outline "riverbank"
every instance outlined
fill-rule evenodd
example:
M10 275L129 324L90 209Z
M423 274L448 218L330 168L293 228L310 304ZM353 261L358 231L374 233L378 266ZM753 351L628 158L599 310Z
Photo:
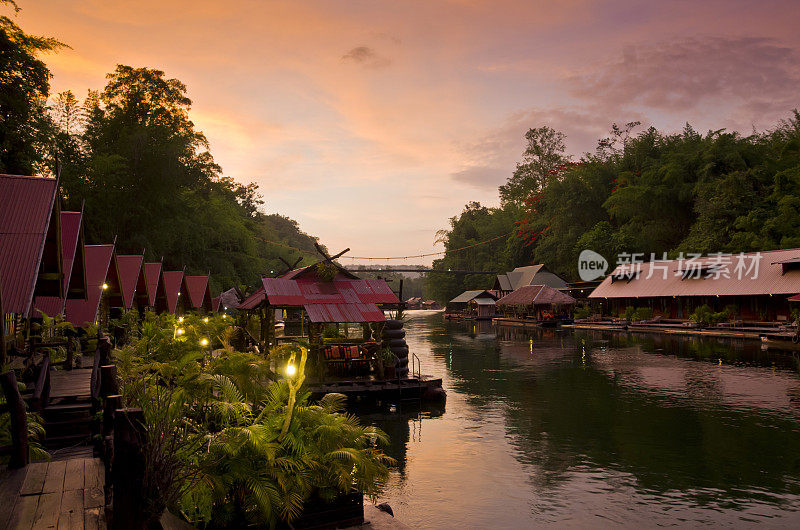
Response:
M576 323L574 324L566 324L561 327L565 328L610 331L625 331L633 333L657 333L677 335L702 336L717 338L735 338L756 340L760 340L760 335L764 331L742 331L718 330L691 328L663 327L643 325L630 325L626 326L618 325L586 324Z

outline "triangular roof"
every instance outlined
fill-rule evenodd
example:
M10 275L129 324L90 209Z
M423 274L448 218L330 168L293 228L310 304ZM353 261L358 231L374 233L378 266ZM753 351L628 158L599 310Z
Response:
M149 262L143 264L143 272L147 293L147 305L153 307L155 306L160 283L161 283L161 276L162 262Z
M58 205L55 200L58 186L58 179L11 175L0 175L0 289L4 313L30 314L34 295L63 297L63 283L61 261ZM50 259L44 260L46 254Z
M112 273L112 260L114 252L114 245L87 245L85 249L87 286L87 300L66 300L66 319L78 328L96 321L101 298L103 293L103 284L108 282Z
M495 284L495 289L506 291L511 291L516 290L524 286L535 285L545 285L557 289L562 289L568 287L563 279L552 273L542 264L536 264L528 266L518 267L511 271L505 274L498 275Z
M212 311L216 313L219 312L220 302L220 296L219 296L212 298L211 304L212 308Z
M476 298L491 298L494 300L498 299L496 295L490 291L486 290L469 290L462 293L450 301L449 303L466 303Z
M164 293L166 304L166 311L174 314L177 309L179 296L182 294L181 289L184 284L184 271L162 271L162 281L164 289Z
M188 302L192 309L201 309L211 310L211 296L209 284L209 275L198 275L196 276L185 276L184 280L188 293Z
M83 233L82 212L62 211L60 215L61 227L61 243L63 278L63 290L64 296L39 296L35 298L31 316L38 317L42 314L52 316L63 313L66 298L86 299L86 286Z
M544 285L533 285L531 286L524 286L505 296L497 301L497 306L560 305L573 305L576 301L574 298L551 287Z
M119 279L121 295L122 307L128 310L132 308L135 298L137 285L138 285L142 269L143 259L143 255L117 255L117 268Z

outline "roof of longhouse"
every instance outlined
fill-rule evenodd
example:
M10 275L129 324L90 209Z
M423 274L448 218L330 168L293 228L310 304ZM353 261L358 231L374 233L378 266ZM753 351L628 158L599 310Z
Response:
M800 248L718 256L701 257L695 260L676 260L641 263L638 268L626 268L618 267L590 294L589 298L619 298L693 296L714 296L793 295L800 292ZM698 275L693 271L701 271Z

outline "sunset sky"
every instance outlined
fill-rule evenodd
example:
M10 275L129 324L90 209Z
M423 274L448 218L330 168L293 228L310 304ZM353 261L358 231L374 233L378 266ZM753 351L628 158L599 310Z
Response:
M667 131L679 130L687 121L699 130L726 128L745 132L770 127L800 104L800 8L797 1L504 1L500 0L400 1L219 1L21 0L16 22L28 32L56 37L72 48L44 58L54 74L53 93L69 89L82 98L88 89L101 89L117 63L158 68L185 83L193 103L191 118L210 140L212 154L228 176L260 185L268 211L288 215L334 251L350 246L355 256L395 256L433 252L435 233L470 200L497 205L497 187L511 174L523 148L522 136L528 128L547 124L566 133L568 148L575 156L592 149L612 124L638 120Z

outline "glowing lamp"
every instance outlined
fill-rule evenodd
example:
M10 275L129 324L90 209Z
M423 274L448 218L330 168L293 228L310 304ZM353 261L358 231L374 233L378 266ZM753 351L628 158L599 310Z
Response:
M204 347L208 345L209 343L208 339L206 338L204 338L200 340L200 345Z
M185 332L183 328L179 328L176 330L176 334L178 335L182 335Z
M103 283L102 285L102 289L105 290L107 290L109 287L107 283Z
M208 317L204 317L203 320L204 323L208 323L209 320Z
M286 368L286 373L289 377L293 377L296 373L296 367L292 364L288 364Z
M177 319L179 320L177 321L182 323L184 321L184 317L180 317Z

